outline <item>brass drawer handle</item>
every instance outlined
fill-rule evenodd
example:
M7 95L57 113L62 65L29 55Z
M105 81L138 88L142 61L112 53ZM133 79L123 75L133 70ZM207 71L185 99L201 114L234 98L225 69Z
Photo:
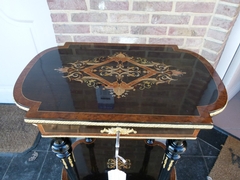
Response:
M132 128L133 129L127 128L115 127L117 128L107 128L109 129L105 128L99 132L101 132L101 133L116 134L117 134L118 130L120 133L120 134L125 135L127 135L131 133L137 134L137 131L136 131Z

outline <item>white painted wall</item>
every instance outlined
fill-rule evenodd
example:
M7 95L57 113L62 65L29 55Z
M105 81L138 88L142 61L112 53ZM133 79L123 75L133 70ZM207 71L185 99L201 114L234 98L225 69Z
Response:
M225 75L223 79L223 83L224 83L227 89L228 95L228 99L231 100L240 90L240 46L238 46L238 48L229 67L226 74Z
M233 27L225 47L217 67L216 70L223 81L224 84L227 90L228 96L228 100L231 100L240 90L240 50L239 46L240 42L240 17L239 15Z
M16 81L19 75L31 59L36 55L42 51L50 47L57 46L50 16L50 12L46 1L40 1L24 0L20 1L16 0L0 0L0 51L0 69L0 103L14 103L13 94L13 88Z

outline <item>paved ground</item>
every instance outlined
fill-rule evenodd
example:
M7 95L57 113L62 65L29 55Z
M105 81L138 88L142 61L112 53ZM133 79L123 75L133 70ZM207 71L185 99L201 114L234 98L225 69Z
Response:
M0 153L0 179L3 180L59 180L61 179L61 174L62 166L58 158L57 159L52 151L51 153L50 145L51 139L39 138L35 144L36 144L30 151L20 154L12 154ZM195 140L187 140L188 148L176 165L177 175L177 180L202 180L207 179L207 177L216 160L219 153L227 137L227 135L215 129L210 130L204 130L200 131L198 138ZM38 157L33 162L28 159L32 157L34 152L38 152Z

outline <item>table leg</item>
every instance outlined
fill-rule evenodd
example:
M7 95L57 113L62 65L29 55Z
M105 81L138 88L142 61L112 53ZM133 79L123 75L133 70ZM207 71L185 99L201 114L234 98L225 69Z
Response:
M52 150L61 161L67 172L68 176L70 179L71 180L77 180L81 179L79 177L75 163L75 161L74 157L72 153L71 142L69 138L55 138L51 146Z
M163 157L162 164L158 178L158 180L169 180L170 175L171 171L173 168L178 159L180 159L180 154L181 154L186 151L187 145L186 141L182 140L167 140L166 143L166 148L165 153Z
M99 174L98 168L97 166L95 154L94 149L94 145L95 145L92 138L86 138L85 141L86 142L86 146L89 150L90 159L91 165L91 172L94 174Z
M142 166L142 168L141 168L139 173L142 174L146 175L148 171L148 165L150 157L151 151L153 149L153 145L154 141L153 139L150 139L146 141L145 148L146 149L145 152L144 158Z

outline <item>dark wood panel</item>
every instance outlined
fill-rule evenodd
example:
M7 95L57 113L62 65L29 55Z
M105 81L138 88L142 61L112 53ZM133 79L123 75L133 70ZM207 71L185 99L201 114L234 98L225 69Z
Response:
M124 126L135 124L139 127L147 128L155 125L159 128L192 129L209 129L213 127L211 116L221 112L225 107L227 100L227 95L226 90L221 80L216 72L209 62L201 56L193 52L180 49L176 46L166 45L117 44L79 43L66 43L64 46L51 48L44 51L39 54L28 64L19 77L14 88L14 97L17 104L22 108L28 111L25 118L25 122L36 124L50 124L60 127L61 124L76 125L82 126L89 122L91 127L95 125L99 126L103 123L110 127L112 122L114 127L119 123ZM74 75L71 79L63 77L69 75L65 72L72 72L71 64L88 79L91 78L98 83L102 82L106 88L114 81L115 75L120 76L123 72L130 76L123 79L119 77L117 83L123 85L123 81L131 88L125 98L120 98L114 97L114 108L108 104L107 106L100 103L96 103L96 94L95 89L87 86L85 82L79 82L85 79L76 79ZM134 69L141 71L142 75L133 78L135 71L129 72ZM139 90L138 87L142 87L143 83L152 83L143 90ZM112 77L106 76L102 77L98 72L110 73ZM164 79L154 84L153 81L160 77ZM57 69L62 68L62 72L57 72ZM80 66L79 62L86 64ZM70 133L75 133L73 128ZM112 74L112 68L116 68ZM101 68L111 68L106 70ZM166 82L164 78L169 78ZM57 132L62 132L59 128ZM128 66L131 67L129 71ZM45 135L48 133L44 131ZM67 131L63 133L66 135Z
M129 159L131 163L130 169L121 169L128 174L128 179L133 180L139 180L140 176L145 180L152 180L157 178L159 172L162 159L164 153L165 145L159 142L155 141L153 145L153 149L151 150L150 159L149 165L146 171L148 173L139 175L140 169L141 171L141 166L143 162L145 150L145 145L144 141L138 140L139 141L123 140L121 144L120 152L123 157ZM86 165L90 172L91 167L90 158L88 152L89 151L86 147L85 140L80 140L73 144L73 152L75 155L76 163L78 168L78 172L81 178L93 177L91 179L108 180L106 171L110 169L107 166L107 159L114 156L114 141L110 141L105 139L97 139L94 142L94 148L96 148L95 153L96 158L96 162L99 172L95 174L95 177L93 172L89 174L86 173ZM170 180L176 180L176 172L175 168L171 171ZM62 180L68 180L68 176L64 168L62 174ZM138 152L136 154L135 151L137 148ZM103 171L104 167L106 169ZM85 174L83 173L85 169ZM84 159L80 158L84 157Z
M45 137L55 137L61 135L59 136L68 137L85 137L94 138L98 137L107 138L114 138L117 136L114 134L108 134L108 132L100 132L106 129L112 129L110 128L102 127L82 126L60 125L38 125L39 130L40 128L41 134ZM121 138L128 139L134 139L132 138L139 139L145 139L149 138L156 139L194 139L197 137L199 130L189 129L178 129L174 128L170 129L164 128L122 128L124 132L124 129L129 129L134 131L137 133L121 134Z

